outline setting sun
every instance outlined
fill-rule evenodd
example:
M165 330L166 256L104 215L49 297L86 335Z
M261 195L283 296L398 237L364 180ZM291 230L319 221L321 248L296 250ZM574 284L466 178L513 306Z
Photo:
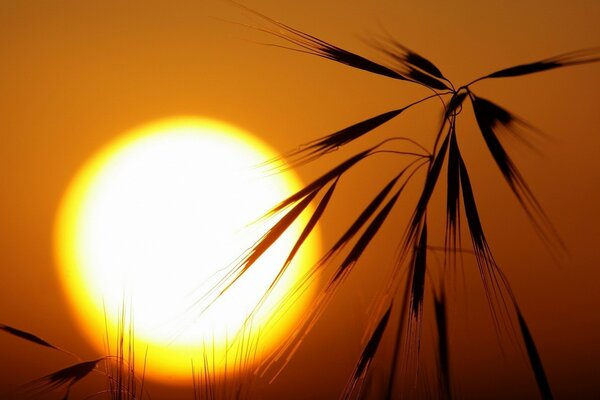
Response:
M294 322L303 307L304 298L294 299L292 309L284 312L277 308L306 268L313 263L318 252L318 238L313 236L298 259L250 321L248 317L275 277L300 232L301 224L294 224L277 245L223 295L218 297L213 289L223 280L236 261L272 224L255 222L273 205L300 187L300 182L291 172L267 175L257 167L260 163L277 156L276 152L249 134L229 125L211 120L185 117L169 119L143 126L123 135L93 156L74 178L64 196L57 218L55 246L61 278L73 309L86 334L99 351L105 351L105 325L112 340L118 334L123 309L126 322L131 318L136 342L137 364L148 346L147 375L172 380L190 379L190 360L206 358L205 345L217 372L226 363L239 362L240 355L230 350L242 331L246 343L257 343L256 358L277 343Z

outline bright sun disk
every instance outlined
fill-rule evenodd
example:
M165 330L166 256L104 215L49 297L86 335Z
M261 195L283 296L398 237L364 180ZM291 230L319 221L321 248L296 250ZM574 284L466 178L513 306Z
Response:
M191 378L191 358L202 360L204 348L209 347L217 369L236 361L232 344L242 329L249 344L258 341L257 357L275 346L296 321L307 300L306 292L285 311L278 307L316 258L319 244L318 233L313 235L274 291L249 324L243 324L276 275L298 236L302 225L296 223L260 261L205 312L200 312L212 295L203 296L223 278L234 263L272 224L253 223L272 206L302 186L293 173L265 175L257 166L278 154L251 135L233 126L207 119L185 117L169 119L143 126L124 135L107 146L90 159L74 178L65 194L57 216L55 248L61 277L74 312L87 337L99 351L105 352L105 325L111 338L116 336L123 307L131 311L136 342L137 364L148 346L147 376L189 382Z

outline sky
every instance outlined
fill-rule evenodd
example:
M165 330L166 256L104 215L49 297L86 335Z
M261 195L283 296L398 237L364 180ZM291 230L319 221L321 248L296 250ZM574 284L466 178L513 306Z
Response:
M423 88L369 74L315 57L267 45L281 41L246 26L265 24L248 12L219 0L122 2L28 1L0 2L0 180L0 273L3 289L0 293L0 322L30 331L87 359L96 355L80 332L61 291L52 251L52 230L59 201L73 175L96 150L132 127L173 115L197 115L223 120L252 132L281 152L375 115L405 105L429 94ZM481 216L496 259L506 273L536 341L557 398L590 398L600 396L597 387L600 327L600 292L597 287L600 231L600 165L598 161L600 117L596 97L600 89L599 63L555 70L534 75L479 83L474 91L513 112L546 134L532 137L536 152L513 139L505 143L563 240L568 251L553 259L503 182L478 138L469 108L460 129L468 163L478 165L471 172ZM453 82L461 84L498 69L600 44L600 3L592 0L564 1L369 1L347 0L288 2L253 0L242 4L348 50L378 57L368 42L387 33L436 63ZM265 398L334 398L339 395L357 359L377 289L383 286L409 210L396 217L382 232L279 379L271 385L257 384L256 392ZM535 383L524 356L512 350L503 355L497 344L480 282L471 262L459 284L450 322L455 390L464 398L535 397ZM344 184L321 228L325 247L332 244L351 220L389 177L383 172L390 162L377 161L360 167ZM65 366L71 361L67 356L0 334L0 392ZM430 103L381 129L375 141L398 131L428 144L440 115L439 105ZM351 148L296 171L306 183L359 147ZM192 398L190 388L172 388L149 382L154 398ZM410 209L416 194L400 203Z

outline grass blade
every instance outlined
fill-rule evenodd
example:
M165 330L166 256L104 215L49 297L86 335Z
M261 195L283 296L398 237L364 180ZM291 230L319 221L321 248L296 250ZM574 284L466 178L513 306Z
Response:
M545 71L562 67L596 62L600 61L600 57L598 55L600 48L591 48L593 49L582 50L568 53L535 62L523 64L507 68L494 72L476 80L473 83L480 80L490 78L496 78L515 77Z
M456 238L460 200L460 166L459 159L460 155L456 138L456 134L453 132L450 138L450 143L448 155L447 174L447 199L446 203L447 229L452 236L452 238Z
M416 235L424 216L430 199L437 182L448 147L449 139L449 135L447 135L439 149L427 174L424 187L408 227L402 248L402 253L405 254L411 243L415 243Z
M299 249L316 225L327 207L332 196L335 190L338 180L336 180L322 198L310 219L301 233L300 237L296 241L288 257L284 263L282 269L282 271L289 265Z
M105 360L105 357L94 360L81 362L62 369L35 380L25 385L24 389L40 392L50 391L62 386L67 385L67 397L71 386L91 373L96 367L99 362Z
M292 157L305 152L304 158L312 159L335 150L344 145L358 138L382 125L400 114L406 107L399 109L390 111L357 123L320 139L309 144L304 148L293 152L288 156Z
M432 62L420 55L403 46L402 46L405 53L405 59L407 63L412 65L431 75L440 79L447 80L442 73Z
M562 64L554 61L541 61L532 63L519 65L500 70L495 72L488 75L487 78L513 77L533 73L540 72L556 68L562 66Z
M519 308L516 306L516 311L520 328L532 370L533 370L541 397L545 400L551 400L553 397L550 386L545 373L541 359L534 341L526 322Z
M296 50L327 59L358 69L395 79L402 80L407 80L407 78L398 72L390 68L354 53L341 48L296 29L286 25L254 10L232 1L237 6L261 18L277 28L278 30L254 28L284 40L294 46L290 49Z
M290 210L272 227L249 249L248 253L243 259L228 275L225 279L226 283L220 288L219 296L223 295L248 269L252 267L256 262L284 233L298 218L302 213L310 204L318 192L314 191L299 202Z
M358 240L345 259L338 268L334 276L327 287L328 290L344 275L351 266L355 264L387 218L387 217L397 200L400 194L402 189L399 189L380 211L372 221Z
M432 89L443 90L451 90L444 82L425 73L419 70L414 68L411 66L408 70L408 77L415 81L420 83Z
M385 44L376 43L375 47L380 51L387 55L400 64L400 66L411 69L417 69L431 76L442 80L447 81L438 67L434 65L431 61L413 51L390 37L385 41L395 48L391 48Z
M322 258L319 263L320 265L324 264L348 243L371 217L383 202L398 180L403 174L406 171L403 171L391 180L378 194L369 204L348 229Z
M513 115L501 107L485 99L478 97L471 93L470 95L477 123L488 148L500 171L517 199L526 213L541 238L549 245L553 242L564 249L565 247L555 229L523 177L511 159L498 138L495 129L499 124L508 128L515 119Z
M426 221L423 221L422 225L420 238L414 252L412 267L413 271L412 275L411 296L410 305L411 303L411 318L415 320L420 320L422 313L426 272L427 258L427 226Z
M290 196L271 209L265 216L266 217L270 216L282 210L299 201L310 194L323 188L328 183L338 178L357 163L369 155L372 149L368 149L355 155L341 163L294 194Z
M326 208L335 190L338 181L336 180L327 191L317 206L317 207L294 244L287 258L276 275L256 306L253 312L257 310L266 299L283 275L301 247L312 231L320 219Z
M0 329L12 335L28 341L36 344L64 352L65 351L53 345L37 336L33 334L4 324L0 324Z
M470 235L477 264L482 281L492 317L498 334L501 326L500 322L502 318L506 318L504 322L509 324L510 318L506 303L505 295L507 294L514 299L514 296L506 279L502 272L499 268L494 258L488 243L482 226L469 177L468 172L463 159L459 154L460 174L460 180L463 203Z
M480 261L480 256L488 254L488 246L478 212L476 203L467 169L462 159L459 155L459 166L460 182L463 201L467 222L476 257Z
M300 190L287 198L265 214L264 218L271 216L289 207L291 207L275 225L268 230L248 251L234 269L211 290L210 293L214 290L218 290L218 296L222 295L228 289L269 249L298 218L310 204L320 190L330 181L339 179L348 169L364 158L373 150L371 148L356 155L345 161ZM198 304L206 300L207 294L197 302Z
M392 307L392 304L390 304L383 316L382 316L364 348L353 372L350 379L346 385L344 392L341 397L344 399L349 399L357 385L363 380L373 359L374 358L382 338L387 326Z

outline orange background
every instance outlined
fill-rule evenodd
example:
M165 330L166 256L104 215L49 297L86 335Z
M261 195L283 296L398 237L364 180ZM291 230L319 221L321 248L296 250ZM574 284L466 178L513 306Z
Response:
M296 53L259 44L277 42L274 38L229 22L257 25L261 21L225 1L5 1L0 4L0 260L1 275L0 322L25 329L86 358L94 356L72 319L55 274L51 247L53 218L64 189L79 167L101 146L129 128L163 117L186 114L218 118L257 134L282 152L356 122L406 104L428 94L424 89ZM474 92L504 106L550 135L551 140L534 140L542 156L511 140L505 143L569 248L567 256L553 262L493 166L476 132L470 108L466 107L459 129L486 231L497 260L507 273L536 341L557 398L599 397L600 275L598 268L600 232L600 165L598 160L600 117L597 95L600 91L599 67L597 63L523 77L478 83ZM404 44L434 61L456 85L494 70L600 44L600 3L593 0L565 1L327 1L281 2L269 0L254 0L245 4L274 18L347 49L369 56L377 54L365 42L386 30ZM272 385L257 384L256 393L266 398L336 398L361 351L361 340L374 294L386 281L385 266L391 263L415 194L404 199L390 221L281 378ZM474 265L466 263L465 285L455 291L450 322L451 353L454 389L465 398L535 397L535 385L524 356L509 350L505 357L499 351ZM0 335L0 392L67 365L71 359L6 335ZM326 245L331 243L389 176L381 171L394 165L383 159L367 163L346 179L323 229ZM411 136L428 145L441 110L433 103L417 108L373 135L376 142L388 133ZM191 388L173 389L149 382L153 398L192 398ZM332 161L325 160L298 171L306 182ZM355 146L331 160L351 155ZM432 325L425 322L426 341ZM78 393L90 393L83 383Z

